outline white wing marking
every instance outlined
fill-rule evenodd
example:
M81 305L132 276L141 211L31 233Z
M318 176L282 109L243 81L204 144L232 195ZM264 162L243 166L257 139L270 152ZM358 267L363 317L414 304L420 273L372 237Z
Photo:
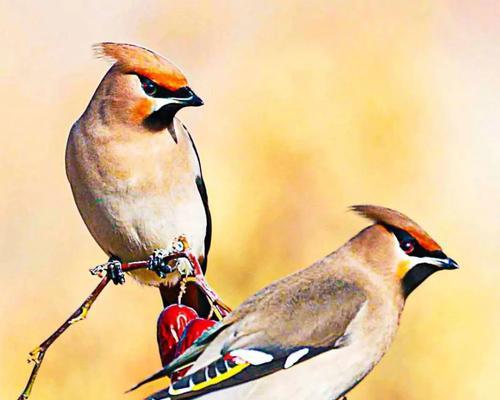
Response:
M293 366L294 365L303 357L309 352L309 348L303 348L292 353L288 356L284 364L284 368L287 369Z
M238 349L230 352L230 355L241 359L247 362L252 365L259 365L267 363L273 361L273 356L267 353L256 350Z

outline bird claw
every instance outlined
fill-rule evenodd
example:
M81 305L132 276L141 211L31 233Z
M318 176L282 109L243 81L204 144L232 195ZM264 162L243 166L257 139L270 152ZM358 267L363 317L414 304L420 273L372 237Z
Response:
M125 283L125 275L123 271L121 262L120 261L115 259L108 262L107 274L108 276L113 282L116 285L120 284L121 285Z
M106 263L98 265L90 270L91 275L96 275L102 278L107 275L109 278L116 285L125 283L125 275L123 271L121 262L116 259L111 259Z
M148 264L148 269L155 272L160 278L165 278L167 274L176 271L178 271L181 275L186 276L191 274L193 270L191 264L188 260L180 258L176 259L174 266L170 265L170 261L166 261L166 258L176 254L179 254L189 248L188 241L182 234L173 241L169 249L156 249L153 254L149 257Z
M168 249L158 249L154 250L153 254L149 256L147 269L156 273L159 277L163 279L170 273L177 271L183 276L190 276L193 272L193 267L190 261L182 257L182 253L190 247L184 235L181 235L172 242ZM99 276L102 279L105 275L116 284L121 284L125 283L125 274L124 274L121 261L117 258L111 257L107 263L102 264L90 269L90 274ZM180 258L173 260L177 254Z
M171 267L165 259L167 257L172 253L167 250L163 249L155 249L153 255L149 256L148 265L148 269L154 272L161 278L165 278L167 274L173 272L174 268Z

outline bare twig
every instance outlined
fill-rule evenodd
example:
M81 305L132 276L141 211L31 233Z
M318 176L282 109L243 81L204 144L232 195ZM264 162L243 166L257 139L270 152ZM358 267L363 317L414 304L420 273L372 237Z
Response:
M63 324L42 343L29 353L28 363L34 362L33 368L25 388L22 393L18 398L18 400L25 400L29 398L36 378L43 361L45 355L48 349L69 327L75 323L85 319L90 309L95 301L110 281L109 277L105 275L96 287L80 306L70 316ZM122 265L123 271L127 272L138 269L147 267L148 263L142 261Z
M101 276L102 278L98 285L78 308L70 316L63 324L42 343L32 351L29 354L28 362L33 362L34 366L24 390L17 400L25 400L29 398L35 381L45 355L50 346L73 324L86 318L89 311L95 301L110 281L106 269L106 263L91 270L92 274ZM184 282L192 282L198 286L206 296L212 308L220 320L231 311L218 297L215 293L208 285L205 279L197 258L188 249L186 244L184 251L171 254L165 257L164 261L167 262L181 258L185 258L192 264L194 272L194 276L185 278ZM121 264L123 272L129 272L140 269L146 268L150 265L147 260Z

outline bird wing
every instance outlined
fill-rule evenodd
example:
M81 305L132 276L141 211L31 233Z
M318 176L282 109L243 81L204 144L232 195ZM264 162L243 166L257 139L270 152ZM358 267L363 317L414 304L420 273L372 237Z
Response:
M190 141L198 162L199 168L199 175L196 177L195 182L202 201L205 210L206 220L206 230L204 242L204 246L205 252L201 265L202 269L204 273L206 272L207 262L208 253L211 245L212 231L212 227L211 214L208 203L208 196L205 183L204 182L201 164L199 155L193 139L190 133L187 128L184 124L180 123L180 125L185 132Z
M206 272L208 254L211 244L212 230L212 226L211 215L208 203L208 197L206 188L202 174L196 178L196 184L201 198L204 206L206 218L206 230L204 242L204 246L205 254L201 263L201 267L204 273Z
M221 389L251 381L297 364L326 351L349 345L349 338L346 332L348 325L354 319L366 300L366 294L354 284L333 278L316 282L304 277L296 277L290 281L282 280L258 293L240 306L231 317L235 322L223 331L210 335L204 342L212 342L199 354L199 360L210 352L209 363L198 368L198 361L188 375L177 381L167 388L150 396L147 400L174 399L190 399Z

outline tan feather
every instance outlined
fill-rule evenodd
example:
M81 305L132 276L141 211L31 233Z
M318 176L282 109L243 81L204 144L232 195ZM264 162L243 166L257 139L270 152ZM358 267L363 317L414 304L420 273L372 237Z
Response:
M392 226L406 231L418 241L420 245L429 251L434 251L441 250L441 247L431 238L429 234L416 223L405 215L397 211L384 207L372 205L355 205L350 208L357 213L373 221L373 222Z
M94 44L93 48L95 53L98 58L105 58L115 62L115 66L125 73L135 73L147 77L159 85L171 90L175 90L188 85L187 79L180 69L167 59L146 48L130 44L107 42Z

